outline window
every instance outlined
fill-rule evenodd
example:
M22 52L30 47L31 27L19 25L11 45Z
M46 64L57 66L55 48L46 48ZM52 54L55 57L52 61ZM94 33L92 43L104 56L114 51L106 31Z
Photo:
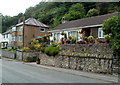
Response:
M5 38L5 35L3 35L3 38Z
M72 36L77 37L77 31L70 31L72 32L68 32L68 36Z
M12 36L12 41L16 41L16 37L14 36Z
M8 34L6 34L6 38L8 38Z
M21 35L18 36L18 41L21 42L23 41L23 39Z
M23 31L23 26L20 26L19 31Z
M102 28L99 28L98 31L98 38L104 38L104 36Z
M40 32L45 32L45 28L40 28Z

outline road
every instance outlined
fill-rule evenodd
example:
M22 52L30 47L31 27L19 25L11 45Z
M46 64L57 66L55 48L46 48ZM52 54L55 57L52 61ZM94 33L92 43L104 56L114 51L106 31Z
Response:
M39 68L37 67L24 64L22 62L7 60L0 60L0 62L2 62L2 83L108 83L107 81L94 79L81 76L70 74L62 72L57 72L59 71L52 70L41 68Z

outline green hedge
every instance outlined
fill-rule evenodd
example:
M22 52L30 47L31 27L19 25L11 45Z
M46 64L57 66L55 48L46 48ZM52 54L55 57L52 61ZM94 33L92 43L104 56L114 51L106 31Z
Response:
M52 47L50 46L45 48L45 53L49 56L53 56L57 55L60 51L58 47Z

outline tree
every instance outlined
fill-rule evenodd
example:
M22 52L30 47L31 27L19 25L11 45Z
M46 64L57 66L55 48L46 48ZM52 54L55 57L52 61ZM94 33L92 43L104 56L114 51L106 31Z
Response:
M99 15L99 11L97 9L93 8L94 9L90 9L87 14L87 17L90 17Z
M85 10L83 5L79 3L75 4L73 4L70 8L68 14L65 14L65 17L69 20L73 20L80 19L84 17L85 17Z
M110 41L111 39L111 44L114 56L115 55L116 56L120 56L120 15L116 16L114 16L104 21L103 26L103 30L105 34L111 34L111 38Z

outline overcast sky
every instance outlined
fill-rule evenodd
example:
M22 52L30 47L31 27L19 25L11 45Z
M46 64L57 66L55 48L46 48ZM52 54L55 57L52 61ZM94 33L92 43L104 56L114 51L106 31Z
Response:
M2 13L4 15L14 16L22 12L22 13L26 12L24 11L31 6L35 6L37 3L38 5L41 0L1 0L0 3L0 13Z

